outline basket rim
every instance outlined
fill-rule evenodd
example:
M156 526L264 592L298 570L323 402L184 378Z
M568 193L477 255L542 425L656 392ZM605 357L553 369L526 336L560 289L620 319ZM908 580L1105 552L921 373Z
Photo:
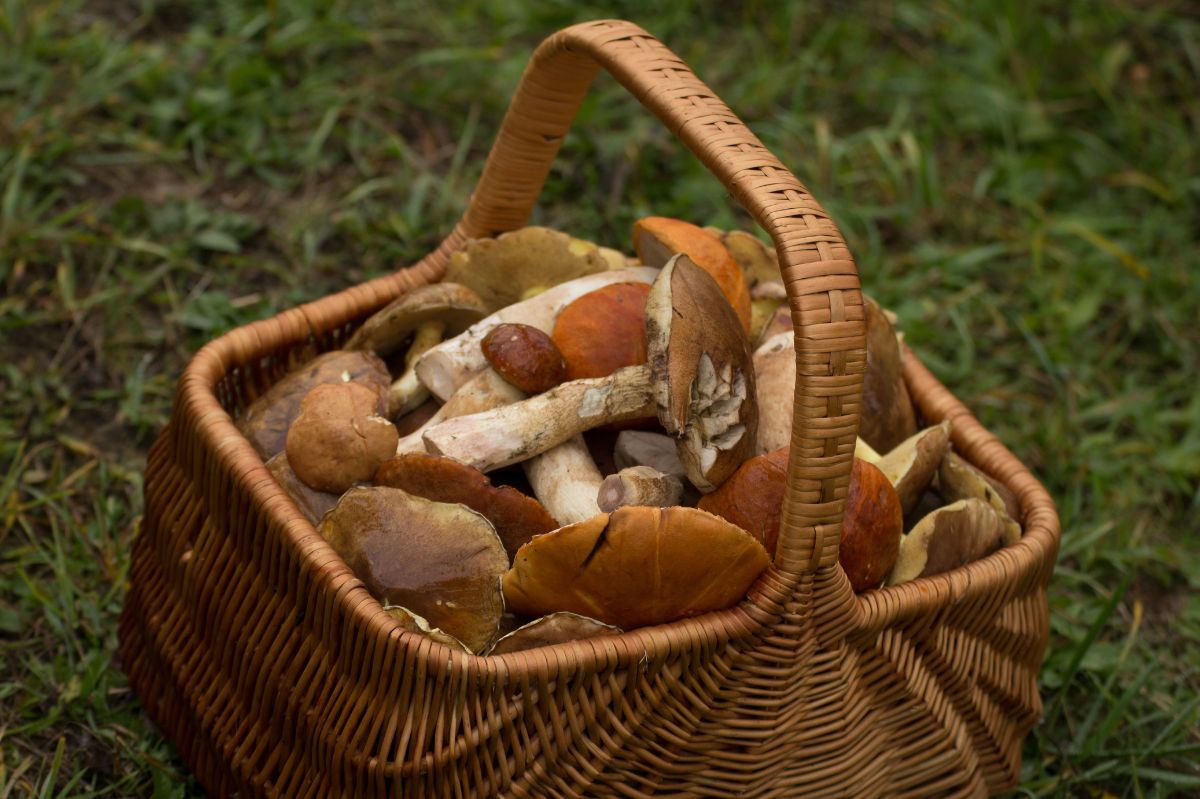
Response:
M431 281L438 271L433 253L412 267L363 283L235 329L209 342L191 359L179 382L172 422L177 438L196 433L199 443L217 457L221 467L254 497L298 559L318 573L315 578L375 634L396 639L403 653L452 661L453 667L478 676L503 674L517 678L551 670L603 669L659 660L684 645L705 641L711 646L752 646L756 637L769 631L788 600L788 583L811 592L813 580L783 573L772 562L736 606L675 621L632 629L618 635L574 641L494 656L462 652L403 629L381 606L268 472L263 461L221 404L215 388L231 371L346 328L403 293ZM926 420L933 423L952 418L952 440L959 454L1013 490L1021 506L1024 527L1021 541L949 572L854 594L838 562L820 570L824 579L845 584L826 597L836 606L810 609L809 616L841 616L840 636L860 636L981 594L1016 585L1021 577L1035 576L1047 583L1059 544L1059 521L1052 498L1030 470L971 414L905 344L903 351L903 375Z

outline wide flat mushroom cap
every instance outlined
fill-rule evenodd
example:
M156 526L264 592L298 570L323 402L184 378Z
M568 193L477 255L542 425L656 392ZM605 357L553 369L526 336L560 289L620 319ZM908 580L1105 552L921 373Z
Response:
M442 282L415 288L401 296L367 319L344 345L346 350L368 350L385 356L397 350L408 336L425 322L443 322L447 327L442 337L447 338L458 334L488 314L488 308L481 298L468 287L450 282Z
M893 585L924 576L939 574L965 565L997 550L1015 535L1019 536L1019 525L983 500L971 498L957 501L936 510L921 519L902 540L897 561L888 579L888 584Z
M481 514L491 522L500 538L509 557L514 556L520 546L534 536L549 532L558 527L557 522L537 500L510 486L494 486L487 475L472 467L449 458L425 453L406 453L390 459L382 464L375 473L373 482L377 485L402 489L412 494L443 503L460 503Z
M582 615L568 612L560 612L547 615L526 624L499 638L488 652L490 656L520 651L595 637L617 635L623 631L619 628Z
M288 428L298 413L301 402L307 393L317 385L350 381L361 383L376 390L378 395L377 413L383 414L387 407L387 390L392 381L385 363L372 352L338 350L322 354L287 374L248 406L237 421L237 426L265 461L284 450Z
M663 268L651 288L646 307L647 349L659 419L667 433L683 440L679 454L691 482L701 491L710 491L726 480L741 463L751 456L756 448L757 418L753 362L744 331L714 280L684 254L673 257Z
M504 593L513 611L527 615L542 615L559 611L576 612L625 629L667 622L731 606L741 598L770 561L764 549L748 533L718 517L694 508L629 506L536 537L521 548L504 580Z
M493 312L539 291L582 276L611 269L612 264L597 245L545 227L530 226L505 233L495 238L471 240L450 258L445 280L461 283L474 290Z
M504 606L499 582L509 563L501 541L486 518L462 505L436 502L388 486L350 489L325 517L319 531L376 598L387 605L399 605L417 613L476 652L481 651L495 635Z

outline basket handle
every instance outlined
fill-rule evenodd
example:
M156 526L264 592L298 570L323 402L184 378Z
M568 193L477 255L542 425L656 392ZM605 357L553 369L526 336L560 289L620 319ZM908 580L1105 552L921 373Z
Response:
M843 507L853 456L865 363L863 302L854 261L835 225L807 190L673 52L643 29L629 22L608 20L581 24L556 32L538 47L523 75L464 217L443 247L455 248L466 237L490 237L525 225L553 161L595 74L602 66L699 158L774 240L795 326L797 369L791 449L775 565L783 573L806 574L837 563Z

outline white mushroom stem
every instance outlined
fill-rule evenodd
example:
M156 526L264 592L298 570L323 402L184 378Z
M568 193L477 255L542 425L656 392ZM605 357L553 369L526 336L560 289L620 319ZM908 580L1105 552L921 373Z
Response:
M631 282L652 283L659 271L645 266L596 273L562 283L527 300L508 306L478 322L459 335L433 347L416 362L415 369L420 381L439 399L446 400L473 376L488 366L479 344L488 332L497 325L510 322L533 326L549 334L560 311L579 297L610 284Z
M442 341L446 330L445 322L435 320L422 323L417 327L405 358L405 372L390 386L388 401L388 416L392 419L396 419L416 408L429 397L429 390L418 380L414 365L419 357Z
M427 451L421 434L433 426L451 419L488 410L512 403L524 398L524 393L507 382L492 369L488 368L471 379L452 395L424 425L400 439L397 448L397 454Z
M683 479L687 476L679 456L675 440L661 433L641 430L623 430L618 434L614 449L614 460L618 469L622 470L638 466L649 466L660 472Z
M582 436L578 435L541 454L524 461L522 465L535 495L549 513L560 525L565 526L591 518L600 512L597 502L597 494L603 478L591 456Z
M649 366L623 367L607 377L577 380L564 383L547 392L516 403L491 410L451 419L426 428L423 435L427 451L453 458L485 472L539 455L585 431L607 423L656 416L656 409Z
M596 501L601 511L610 512L624 506L643 506L666 507L679 504L683 494L683 484L679 478L659 471L649 466L636 466L624 469L605 478L600 486Z

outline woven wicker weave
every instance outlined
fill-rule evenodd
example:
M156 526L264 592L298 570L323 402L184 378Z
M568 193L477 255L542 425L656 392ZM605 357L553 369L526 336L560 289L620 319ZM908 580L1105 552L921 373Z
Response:
M1010 487L1020 500L1025 532L1022 542L957 571L855 596L837 564L840 520L852 457L864 366L862 298L853 260L834 225L810 194L679 59L646 32L627 22L594 22L560 31L538 49L521 82L469 209L446 242L416 266L228 333L199 352L181 377L170 422L149 454L145 483L146 509L120 629L125 669L144 704L213 796L846 796L968 796L1000 791L1018 778L1021 741L1041 712L1036 677L1047 640L1046 585L1059 543L1057 513L1042 486L910 353L905 354L905 378L925 420L953 419L957 451ZM795 322L798 373L788 486L775 561L736 608L658 627L496 657L472 657L400 630L277 485L229 416L295 365L342 340L357 322L402 292L441 277L449 255L466 240L523 226L588 84L603 66L690 148L775 240Z

